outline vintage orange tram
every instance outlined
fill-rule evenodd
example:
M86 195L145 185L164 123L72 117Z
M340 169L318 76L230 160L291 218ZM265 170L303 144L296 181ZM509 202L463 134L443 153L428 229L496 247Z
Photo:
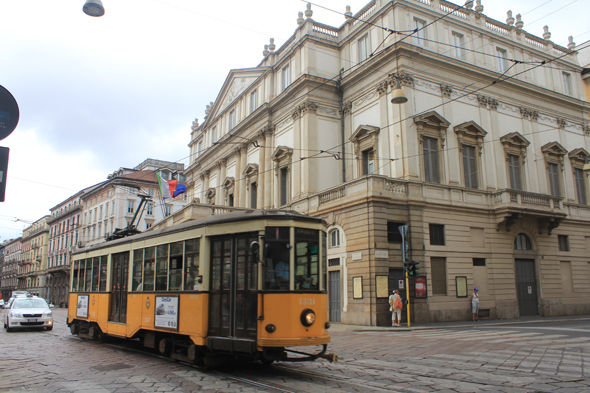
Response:
M74 254L71 269L71 292L69 296L68 322L71 332L85 338L98 339L111 336L141 340L144 346L157 349L161 354L210 366L227 357L259 360L263 362L312 360L321 357L334 361L336 356L325 352L330 341L326 287L326 224L320 219L306 216L290 211L249 211L217 215L96 245ZM297 347L320 346L316 351Z

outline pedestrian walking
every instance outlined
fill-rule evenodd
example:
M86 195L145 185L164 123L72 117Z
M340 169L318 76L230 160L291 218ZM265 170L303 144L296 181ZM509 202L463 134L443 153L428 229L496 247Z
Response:
M401 313L403 306L402 300L397 289L393 291L393 294L389 298L390 310L392 313L392 326L401 326Z
M474 288L473 292L471 296L471 302L473 318L473 321L478 321L479 301L478 288Z

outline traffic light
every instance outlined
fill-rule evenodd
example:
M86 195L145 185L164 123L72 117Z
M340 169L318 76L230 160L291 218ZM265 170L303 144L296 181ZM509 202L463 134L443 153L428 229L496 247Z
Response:
M419 266L418 268L419 262L420 261L410 260L409 263L409 275L412 276L418 276L419 272Z
M411 262L407 259L404 260L403 269L404 275L405 277L405 273L407 269L408 270L408 274L409 272L408 267L409 269L409 262Z

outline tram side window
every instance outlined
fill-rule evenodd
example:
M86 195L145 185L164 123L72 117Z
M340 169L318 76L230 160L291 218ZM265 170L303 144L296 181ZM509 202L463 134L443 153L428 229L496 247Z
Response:
M85 284L85 291L91 291L92 271L92 258L88 258L86 261L86 265Z
M143 287L143 280L142 276L143 270L143 266L144 249L138 250L133 250L133 274L132 291L142 291Z
M78 290L78 281L79 269L80 261L74 261L73 267L72 280L72 286L71 291L73 292L77 292Z
M156 291L167 291L168 271L168 244L156 246Z
M199 290L199 284L198 280L199 274L199 262L200 242L200 238L185 241L185 257L186 265L184 279L185 279L184 286L184 290Z
M145 249L144 270L144 278L143 291L154 291L155 257L155 247L149 247Z
M182 286L183 259L183 248L184 242L180 242L170 243L169 276L169 290L180 290Z
M321 234L321 246L322 254L321 266L323 266L322 273L322 289L326 291L327 285L327 246L326 248L327 242L327 235L324 231Z
M108 257L106 256L101 256L100 259L100 276L99 291L106 291L106 287L107 267L107 263Z
M265 283L264 288L271 290L288 290L290 283L290 269L289 232L290 228L286 227L267 227L265 231L265 246L264 250L265 272Z
M99 289L99 281L100 265L100 261L98 257L94 257L96 258L93 258L92 267L92 291L97 292Z
M300 228L295 228L295 251L296 265L295 290L315 290L319 289L319 232L320 231Z

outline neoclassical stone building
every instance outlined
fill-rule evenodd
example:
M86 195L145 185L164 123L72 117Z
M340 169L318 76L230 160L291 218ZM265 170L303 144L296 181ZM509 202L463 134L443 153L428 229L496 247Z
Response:
M478 286L481 300L481 317L502 318L590 313L590 216L588 176L582 168L589 155L588 103L584 100L580 67L572 39L567 49L551 42L548 27L541 38L524 31L522 17L509 13L505 23L487 17L480 2L465 9L444 0L372 1L353 16L349 11L342 27L332 27L312 20L312 9L300 14L294 34L279 48L266 44L261 63L253 68L231 70L215 101L208 106L204 122L193 122L190 145L192 160L186 172L191 204L159 225L168 225L206 212L236 209L289 209L324 218L330 226L328 254L330 313L332 321L369 325L390 325L387 295L398 287L404 295L401 226L407 225L408 257L419 262L419 278L411 283L412 318L417 322L469 319L469 293ZM398 82L409 100L404 105L390 102Z

